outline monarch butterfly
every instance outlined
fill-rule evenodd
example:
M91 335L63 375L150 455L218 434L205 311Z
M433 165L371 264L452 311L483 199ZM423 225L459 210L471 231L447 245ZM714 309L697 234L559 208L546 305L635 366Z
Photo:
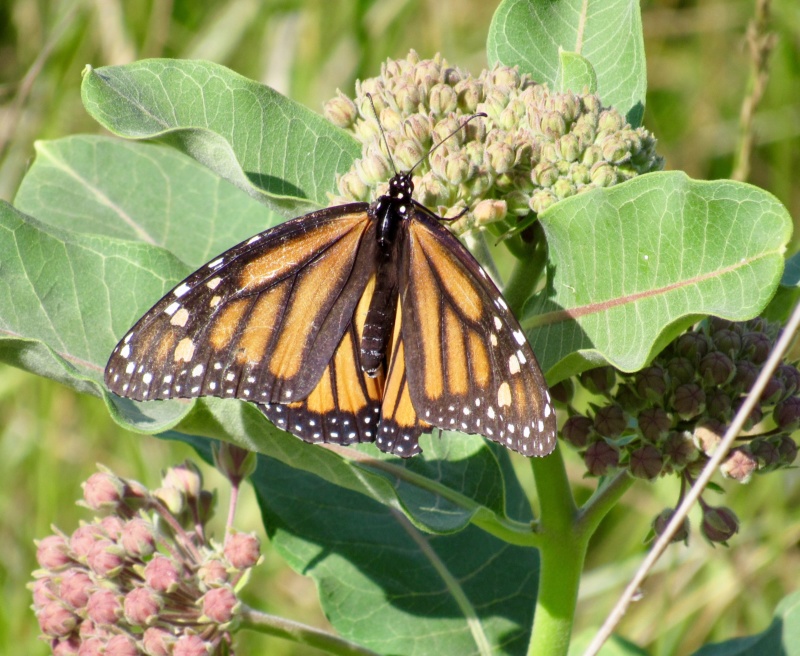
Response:
M410 171L393 175L388 192L372 203L354 202L312 212L255 235L202 266L155 304L114 348L105 371L105 382L113 393L140 401L205 396L233 397L253 402L274 424L306 441L345 444L373 441L382 451L406 458L421 452L418 437L435 427L482 435L526 456L546 456L555 447L555 415L545 380L526 338L496 286L465 247L438 221L443 220L412 198L413 184Z

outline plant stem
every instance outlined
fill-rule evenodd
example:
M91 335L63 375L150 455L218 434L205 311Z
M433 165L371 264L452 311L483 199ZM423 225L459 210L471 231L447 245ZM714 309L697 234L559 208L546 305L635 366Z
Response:
M546 249L541 242L535 250L522 259L517 259L508 281L503 290L503 294L509 305L519 318L525 302L536 288L546 262Z
M590 533L576 530L578 511L572 496L560 447L545 458L531 460L540 505L541 567L534 623L527 654L553 656L567 653L577 600L578 589Z
M277 616L261 612L243 605L241 613L241 627L258 631L262 633L287 639L297 643L311 646L333 654L368 656L378 656L377 653L330 633Z

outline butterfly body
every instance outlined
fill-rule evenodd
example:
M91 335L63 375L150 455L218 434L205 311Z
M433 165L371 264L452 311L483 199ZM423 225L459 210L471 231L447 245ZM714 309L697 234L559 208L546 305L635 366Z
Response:
M244 241L188 276L139 320L113 351L106 369L106 384L112 392L141 401L207 395L250 400L277 425L309 442L340 443L375 442L380 449L405 458L420 452L419 435L436 427L483 435L525 455L547 455L555 445L555 417L546 384L525 336L493 283L472 256L435 216L412 198L413 184L409 173L398 174L390 181L389 192L371 204L353 203L320 210L287 222Z

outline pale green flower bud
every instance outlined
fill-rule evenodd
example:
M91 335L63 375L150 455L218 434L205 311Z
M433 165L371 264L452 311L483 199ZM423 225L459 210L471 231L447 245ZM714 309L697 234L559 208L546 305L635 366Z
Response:
M556 147L560 154L560 159L564 160L568 162L573 162L577 160L581 154L581 150L579 142L576 136L572 134L564 134L556 143Z
M405 115L414 113L418 111L422 100L420 91L418 87L412 84L405 82L401 82L394 91L395 99L398 108L401 113ZM389 128L386 124L382 122L384 129L396 129L393 127Z
M600 187L607 187L617 183L617 176L613 167L605 162L598 162L590 168L590 178L593 185Z
M511 88L519 87L520 81L520 75L517 67L497 66L490 72L489 77L490 83L496 86Z
M516 190L510 192L503 197L507 204L508 213L517 216L527 216L530 212L530 208L529 204L531 200L530 196L520 191Z
M508 172L513 166L515 159L515 154L513 149L508 143L495 143L486 148L486 157L491 171L496 174L502 174Z
M557 201L556 196L550 191L542 189L534 192L529 201L529 208L538 214L542 212Z
M603 161L602 149L596 145L591 145L583 152L582 161L586 166L592 167L599 162Z
M385 131L393 131L398 129L402 123L402 117L398 111L386 106L380 113L380 123L383 127Z
M585 164L575 163L570 168L570 178L574 184L580 186L590 184L591 180L589 168Z
M579 97L571 93L563 95L559 98L557 110L564 118L569 123L573 123L580 114L581 108L581 103Z
M455 88L458 99L458 105L461 110L466 113L471 114L477 111L478 104L482 99L482 92L481 83L471 78L459 81Z
M407 139L400 142L397 146L393 148L393 156L398 167L405 170L409 170L426 155L428 149L423 147L417 142L411 139Z
M616 110L610 109L604 109L599 116L598 127L600 131L617 132L621 131L626 124L622 116Z
M327 120L341 128L348 128L352 126L356 119L358 114L355 103L349 98L337 89L337 97L324 104L324 115Z
M430 147L432 130L432 122L427 116L420 114L413 114L405 119L402 128L403 133L412 140Z
M476 167L470 161L466 154L462 153L454 153L447 158L447 162L445 168L445 177L452 185L459 185L466 181L471 179L475 175Z
M494 120L498 119L500 115L507 105L509 100L508 96L498 89L487 89L484 101L479 105L478 109L488 114L488 116Z
M443 116L455 111L457 109L458 101L457 95L454 89L450 86L443 84L436 84L431 88L429 100L429 104L431 111L434 115Z
M446 185L432 175L426 174L418 184L414 184L417 198L420 203L427 207L433 207L441 205L446 205L450 199L450 195Z
M533 183L541 187L550 187L555 183L558 178L558 171L552 163L547 161L542 161L531 171L531 179Z
M482 226L501 221L506 218L508 211L507 202L504 200L490 199L486 199L479 202L472 211L476 225Z
M368 201L371 191L371 187L364 183L356 171L349 171L340 177L338 184L338 189L343 196L351 200L364 201Z
M566 123L563 116L554 112L548 112L541 117L541 125L542 133L551 138L556 139L561 136L566 132Z
M618 165L626 162L630 160L631 156L630 152L622 139L616 136L609 136L602 144L603 157L609 163Z
M567 178L559 178L552 186L552 191L560 200L573 195L577 192L576 191L575 185Z
M356 161L354 165L356 173L362 182L369 187L373 187L380 182L384 181L387 178L382 174L384 170L379 161L374 158L367 157Z

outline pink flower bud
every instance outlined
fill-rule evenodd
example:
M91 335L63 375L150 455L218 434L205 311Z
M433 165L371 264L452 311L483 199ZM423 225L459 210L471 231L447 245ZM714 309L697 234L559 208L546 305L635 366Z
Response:
M205 561L200 567L198 571L198 579L209 588L216 587L229 581L229 575L226 567L218 558L213 558Z
M59 535L51 535L35 542L37 547L36 559L40 566L51 571L58 571L72 564L72 560L69 553L69 547L65 539Z
M138 517L127 522L121 531L120 542L126 553L133 558L141 558L149 556L155 552L155 535L152 523L142 518Z
M594 422L594 427L597 432L604 437L613 438L618 436L624 431L627 426L627 420L624 412L619 405L609 405L598 409L595 415Z
M158 619L158 616L163 607L163 599L151 590L145 587L140 587L132 590L125 596L124 603L124 613L126 618L130 624L143 627L151 624Z
M103 656L105 649L105 640L95 637L82 641L78 652L79 656Z
M219 587L211 590L204 595L202 603L202 609L203 615L218 624L224 624L231 621L237 606L237 599L233 591L227 587Z
M176 641L174 636L168 630L158 627L151 627L145 630L142 640L142 646L145 653L149 656L169 656L172 652L172 646Z
M172 487L184 493L190 499L195 499L199 496L203 482L202 475L198 467L188 459L183 464L172 467L167 470L163 478L163 487Z
M131 636L124 634L117 634L110 639L106 645L104 654L107 656L138 656L139 652L137 648L136 643Z
M94 588L94 584L91 578L85 571L77 569L73 569L66 572L61 580L60 591L60 597L74 609L81 609L86 606L90 595Z
M751 454L740 448L733 448L721 465L720 470L723 475L734 479L741 483L748 483L758 464L757 461Z
M114 625L122 615L122 605L119 598L113 591L106 589L94 591L87 602L87 616L97 625Z
M79 638L73 635L69 636L69 637L56 640L52 646L52 650L53 656L78 656L81 642Z
M37 613L37 618L41 629L44 634L54 637L64 637L70 634L77 625L79 618L57 601L46 603Z
M34 606L37 611L48 603L56 599L58 591L58 587L50 577L45 577L35 580L31 586Z
M212 653L214 645L203 640L198 635L190 634L183 634L178 639L175 644L173 652L173 656L207 656Z
M87 562L92 571L97 575L104 578L113 578L119 574L125 564L124 553L119 546L106 539L96 541L88 555Z
M180 579L179 573L172 561L168 558L161 555L157 555L146 565L144 573L145 581L154 591L166 593L174 592L179 587Z
M224 548L224 554L233 567L241 570L252 567L257 563L260 556L260 543L258 539L255 535L242 533L233 533L227 538Z
M123 520L119 517L112 515L104 517L100 522L100 525L108 538L114 541L118 539L124 526Z
M103 508L113 508L117 506L122 499L125 487L124 483L119 477L107 472L98 472L94 474L82 485L84 493L84 500L89 507L94 510L99 510Z
M70 547L75 557L85 562L96 541L105 538L102 531L98 526L89 524L81 526L73 532L70 538Z

